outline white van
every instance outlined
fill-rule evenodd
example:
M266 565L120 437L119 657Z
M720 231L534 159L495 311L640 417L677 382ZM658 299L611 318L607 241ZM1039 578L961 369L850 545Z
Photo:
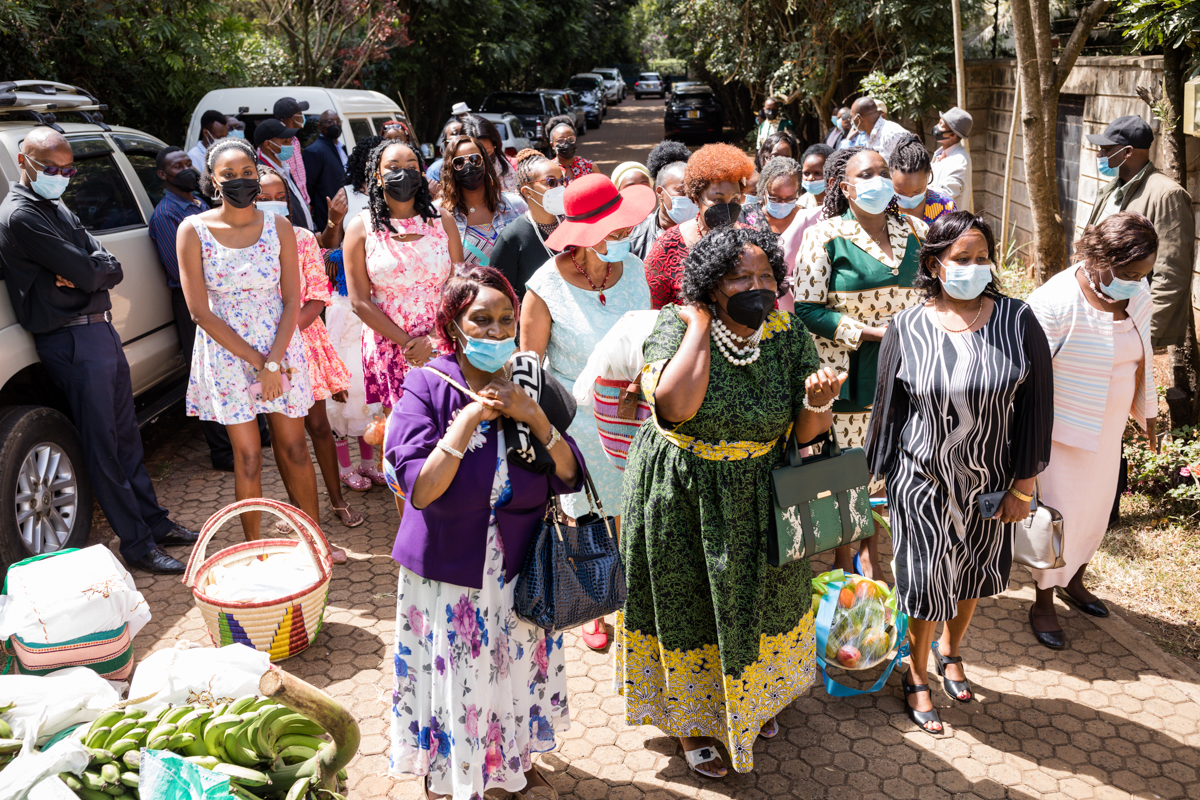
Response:
M285 96L310 104L305 116L314 119L327 109L335 109L342 121L341 141L349 153L358 140L374 135L381 135L383 123L392 119L408 122L397 102L376 91L352 89L330 89L319 87L286 87L245 87L214 90L206 94L196 106L186 133L185 150L192 148L199 138L200 118L206 110L212 109L240 119L246 126L246 139L252 143L254 126L273 115L274 103Z

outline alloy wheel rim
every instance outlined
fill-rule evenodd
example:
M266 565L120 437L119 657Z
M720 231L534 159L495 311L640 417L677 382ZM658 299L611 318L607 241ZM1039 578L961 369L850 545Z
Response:
M30 447L18 471L15 504L15 513L18 530L25 548L33 555L57 551L65 546L73 529L78 511L78 486L74 467L65 453L57 444L43 442Z

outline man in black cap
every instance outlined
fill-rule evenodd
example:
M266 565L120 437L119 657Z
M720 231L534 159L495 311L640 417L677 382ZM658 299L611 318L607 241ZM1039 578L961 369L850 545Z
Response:
M289 129L296 129L291 138L292 151L289 158L284 159L298 188L306 206L311 206L311 202L307 189L307 179L305 167L301 153L301 145L296 135L304 126L306 121L303 112L308 110L310 106L307 101L298 101L291 97L284 97L277 101L273 108L273 117Z
M19 182L12 184L0 207L0 266L17 321L33 335L35 348L50 380L64 393L73 420L79 432L88 474L99 504L120 542L120 551L129 566L155 573L183 573L185 565L165 552L163 546L194 544L199 535L174 523L160 505L144 463L143 446L135 415L130 372L118 333L112 325L110 290L123 280L121 264L85 228L77 216L58 200L75 174L72 147L61 134L47 127L34 127L22 140L18 157Z
M314 225L310 209L301 192L301 185L290 169L289 161L294 151L295 135L299 129L286 128L285 124L274 118L265 120L257 125L254 132L254 142L260 163L267 165L279 172L288 190L289 218L292 224L313 231Z
M1195 229L1190 195L1182 186L1157 170L1148 155L1154 138L1150 125L1137 115L1127 115L1114 120L1102 134L1089 134L1086 139L1099 148L1097 170L1101 180L1109 180L1099 191L1088 221L1089 227L1118 212L1137 212L1151 220L1159 237L1159 247L1151 280L1153 301L1152 344L1155 348L1183 344L1189 312Z

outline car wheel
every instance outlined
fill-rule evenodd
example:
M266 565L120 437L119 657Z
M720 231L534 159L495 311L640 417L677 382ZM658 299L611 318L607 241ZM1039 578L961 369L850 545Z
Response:
M54 409L38 406L17 406L0 419L0 508L0 575L10 565L27 557L85 545L90 531L93 503L92 487L85 468L82 447L74 427L64 415Z

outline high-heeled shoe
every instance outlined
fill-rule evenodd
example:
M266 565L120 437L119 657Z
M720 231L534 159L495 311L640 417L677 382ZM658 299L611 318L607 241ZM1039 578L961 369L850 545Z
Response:
M948 664L962 664L962 658L958 656L951 657L943 656L940 652L939 644L936 640L930 645L936 660L936 669L943 682L944 689L950 697L960 702L970 702L973 698L973 691L968 681L956 681L946 677L945 668Z
M925 692L929 694L930 690L929 684L920 684L914 685L909 683L905 672L901 672L901 678L902 686L905 696L904 700L906 712L910 720L924 731L932 735L940 735L944 733L945 727L942 723L935 708L928 712L920 711L912 707L908 700L908 695ZM939 726L936 730L928 727L931 723Z

